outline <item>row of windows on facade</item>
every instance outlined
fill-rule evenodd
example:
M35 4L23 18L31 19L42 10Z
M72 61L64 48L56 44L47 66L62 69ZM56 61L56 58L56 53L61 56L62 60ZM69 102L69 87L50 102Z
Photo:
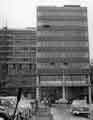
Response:
M34 41L35 41L35 34L34 36L30 36L30 38L28 34L28 36L24 35L14 35L16 36L12 35L9 35L5 33L5 34L0 33L0 39L6 38L7 39L10 41L14 41L18 40L18 41L22 40L26 40L26 39L31 42Z
M87 22L86 21L82 22L84 21L47 21L43 20L45 21L41 20L40 20L38 24L38 26L43 26L44 28L44 24L47 24L51 26L49 27L56 26L72 26L70 25L77 26L82 26L80 27L86 26L87 28Z
M70 16L72 17L68 16L63 16L65 17L59 16L58 17L54 16L50 17L52 16L49 17L45 16L38 16L38 22L39 20L46 21L71 21L72 23L72 21L76 22L81 21L79 22L84 21L84 22L87 21L87 17L85 16Z
M81 27L77 26L77 28L72 26L71 29L71 32L70 29L68 29L65 31L62 27L62 31L60 27L62 26L58 27L60 28L60 32L59 30L56 31L57 28L55 28L53 32L53 30L51 30L51 33L49 29L45 30L47 29L43 29L43 30L38 28L38 30L37 35L40 36L57 36L61 37L59 36L64 37L65 36L66 37L71 36L75 37L73 36L77 37L78 36L83 37L83 36L87 37L88 35L87 31L86 30L85 28L83 31L79 31L76 29ZM72 30L73 27L75 29ZM64 26L65 28L67 27L65 26ZM66 36L67 35L69 36Z
M22 45L13 45L15 46L8 45L2 44L4 45L0 44L0 48L2 51L5 50L10 50L12 53L13 48L16 52L16 50L20 52L20 51L25 52L25 51L28 52L32 52L32 53L36 51L36 47L32 46L34 47Z
M72 47L73 48L78 47L82 47L82 48L90 46L86 43L82 44L74 44L76 43L72 44L42 44L38 43L37 46L40 47Z
M3 57L4 58L0 58L0 63L8 62L9 63L13 63L11 62L16 63L28 63L26 64L31 63L36 63L36 59L32 59L28 58L30 59L25 58L21 59L23 58L13 58L15 57L11 58L7 58Z
M37 15L39 16L43 16L47 17L45 16L49 17L53 17L54 16L59 17L60 16L61 17L68 16L72 17L70 16L75 16L82 17L80 16L84 17L87 16L86 12L82 12L82 11L77 12L75 11L74 13L74 9L73 11L69 11L63 12L64 11L60 12L58 11L54 12L50 11L48 12L44 11L40 12L38 11Z
M69 75L65 75L64 77L66 82L67 79L67 81L74 80L72 81L77 80L77 81L80 80L84 80L84 81L88 80L88 75L87 74L85 75L81 74L83 75L77 74L79 75L75 74L71 74ZM46 81L49 80L47 81L52 81L53 80L58 81L63 79L63 76L41 76L40 78L42 82L42 80Z
M30 44L24 44L26 43L22 44L23 43L19 44L10 44L2 43L4 44L0 44L0 47L4 47L13 48L22 48L27 50L29 49L33 50L31 49L36 47L36 46L32 44L28 43Z
M89 56L88 52L84 52L82 53L78 52L70 53L72 52L64 53L66 52L58 53L51 52L49 53L42 53L44 52L40 53L42 52L38 52L37 57L40 58L47 58L56 57L54 58L58 57L69 58L80 58L78 57L84 58L88 58Z
M28 72L35 71L36 65L34 64L35 65L29 64L3 64L2 66L2 70L5 71L7 71L9 73L16 73L21 71L26 72Z
M70 30L73 32L74 31L82 31L80 32L84 31L84 32L88 30L87 26L81 25L83 26L77 26L79 25L76 26L72 25L74 26L70 25L68 26L62 25L64 26L60 25L62 26L58 25L60 26L57 25L49 27L43 27L43 24L42 26L38 26L38 29L37 30L41 32L41 31L45 31L43 32L43 35L46 35L44 33L45 32L50 32L51 29L51 32L55 32L56 34L57 35L58 32L64 32L62 31L66 32ZM39 32L38 36L42 35L40 34ZM50 25L46 25L44 26L48 26ZM75 35L73 34L72 34L73 36ZM53 36L53 33L52 34ZM63 35L62 34L62 36L63 36ZM57 33L56 33L56 32L57 32Z
M62 46L58 47L59 46L55 47L51 47L53 46L49 47L45 46L47 47L38 47L38 52L81 52L79 51L87 52L88 51L88 47L60 47ZM0 54L8 53L10 56L12 53L15 54L13 53L22 55L26 54L30 54L30 56L33 55L37 54L36 53L36 51L31 51L31 52L20 50L22 49L18 50L20 49L15 49L11 50L5 49L0 48Z
M36 51L31 52L33 51L29 52L29 51L15 50L11 50L5 49L7 50L3 49L5 50L0 49L0 54L3 54L1 55L6 54L10 55L14 54L12 55L16 54L17 56L17 54L27 56L29 53L29 56L37 54L36 53Z

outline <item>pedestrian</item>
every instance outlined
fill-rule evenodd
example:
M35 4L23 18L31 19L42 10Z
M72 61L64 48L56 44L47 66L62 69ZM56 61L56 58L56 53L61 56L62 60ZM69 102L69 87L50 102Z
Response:
M36 98L35 103L35 114L37 112L38 108L38 100Z
M51 106L51 98L49 96L48 100L48 104L50 108Z

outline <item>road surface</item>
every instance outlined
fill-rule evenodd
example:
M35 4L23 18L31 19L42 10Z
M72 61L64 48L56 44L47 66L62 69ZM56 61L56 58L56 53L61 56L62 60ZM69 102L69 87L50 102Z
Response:
M88 120L90 119L83 117L85 116L74 116L69 112L70 110L68 106L69 105L57 105L51 108L51 112L53 116L54 119L52 120Z

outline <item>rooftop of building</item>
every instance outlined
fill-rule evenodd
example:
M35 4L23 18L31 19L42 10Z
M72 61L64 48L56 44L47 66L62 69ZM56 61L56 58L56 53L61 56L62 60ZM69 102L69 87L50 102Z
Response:
M41 6L43 5L39 6L38 5L37 9L40 8L46 8L44 9L48 8L52 8L50 9L54 8L58 9L57 8L59 9L60 8L68 8L66 7L71 8L75 9L73 8L77 9L75 8L79 9L78 8L80 9L80 7L85 8L87 8L87 6L77 5L64 5L60 6L62 5L58 6L43 6L45 5Z
M22 32L29 31L36 31L36 28L35 27L31 27L21 28L9 28L7 26L0 28L0 31L3 31L1 30L6 31L20 31L18 32L24 31Z

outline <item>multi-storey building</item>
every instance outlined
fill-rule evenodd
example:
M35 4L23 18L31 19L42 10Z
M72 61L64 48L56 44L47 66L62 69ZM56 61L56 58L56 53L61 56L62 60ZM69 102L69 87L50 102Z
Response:
M62 7L38 7L37 10L37 31L34 29L9 29L5 28L0 30L0 69L1 73L0 78L0 83L1 87L6 88L10 88L10 92L12 87L13 88L21 88L19 87L29 88L28 91L32 92L32 93L34 97L36 93L37 98L44 96L51 96L54 100L54 96L56 100L57 99L61 97L68 99L71 97L78 97L88 95L88 87L90 84L89 74L90 70L89 65L89 51L88 34L87 13L87 9L86 7L74 6L66 6ZM37 78L36 80L36 76L37 74Z
M85 7L66 5L68 6L60 7L38 7L37 10L37 71L38 75L39 83L41 87L41 96L47 95L50 96L56 97L56 99L61 97L69 99L71 96L78 97L88 95L89 75L89 51L88 34L87 13L87 8Z
M28 29L11 29L5 28L0 30L0 39L1 37L0 42L3 44L0 44L0 49L3 49L1 50L0 51L0 57L1 57L0 61L1 65L3 62L6 68L7 67L7 69L5 68L2 68L2 70L6 70L6 76L5 73L1 79L1 80L3 84L1 84L1 87L8 88L18 88L22 87L27 88L29 87L32 92L34 92L34 96L35 94L35 89L32 90L31 87L35 87L36 81L36 30L34 28ZM4 77L5 79L2 78Z
M5 81L7 77L8 73L8 67L7 63L8 59L7 60L8 52L9 50L10 52L10 48L8 47L10 43L9 42L10 37L9 32L8 33L6 26L4 29L0 30L0 86L3 87L5 86Z

